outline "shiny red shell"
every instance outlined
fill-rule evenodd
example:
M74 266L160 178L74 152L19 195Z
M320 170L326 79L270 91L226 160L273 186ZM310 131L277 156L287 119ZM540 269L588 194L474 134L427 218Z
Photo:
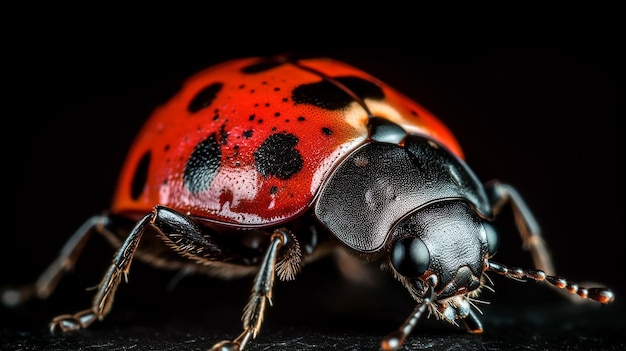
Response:
M335 165L358 146L368 140L368 118L374 116L383 117L405 128L407 132L428 135L462 158L462 152L457 142L445 125L423 107L367 73L344 63L324 58L289 60L281 58L246 58L226 62L206 69L189 78L178 93L162 106L156 108L139 133L130 150L122 170L112 205L112 212L133 217L147 213L156 205L162 205L207 220L235 226L272 226L294 218L310 208L320 187Z

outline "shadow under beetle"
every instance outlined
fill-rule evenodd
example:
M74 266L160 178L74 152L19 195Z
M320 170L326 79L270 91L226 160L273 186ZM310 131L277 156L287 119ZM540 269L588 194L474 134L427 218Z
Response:
M400 348L425 311L454 324L461 320L471 334L483 332L472 301L489 282L486 271L514 279L543 281L576 295L606 304L614 300L613 291L603 288L585 288L554 274L551 260L542 239L538 225L517 191L509 185L494 181L482 184L464 162L462 150L447 127L423 107L372 76L356 68L331 59L297 59L286 56L271 57L238 59L208 68L191 77L170 101L154 110L129 151L109 212L88 219L63 247L60 255L32 286L4 290L2 297L6 305L16 305L33 296L47 298L65 272L73 267L91 232L100 233L118 249L97 290L91 306L80 312L58 316L50 324L51 330L71 331L85 328L109 313L119 281L128 274L133 257L162 268L212 274L227 278L255 274L251 295L243 313L243 330L237 338L216 343L212 350L243 350L259 331L267 305L271 304L274 279L293 280L304 264L334 250L345 250L366 262L377 262L404 285L417 304L403 325L383 338L381 348L388 351ZM498 246L498 236L492 222L505 205L513 211L520 235L533 257L535 269L511 268L492 260Z

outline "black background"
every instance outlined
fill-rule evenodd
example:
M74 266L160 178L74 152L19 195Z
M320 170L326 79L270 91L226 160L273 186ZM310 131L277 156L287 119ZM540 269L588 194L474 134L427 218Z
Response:
M233 17L229 22L216 13L188 28L166 16L135 22L136 17L104 17L96 21L92 13L70 19L47 16L45 12L22 23L22 28L32 25L30 34L11 38L6 52L8 97L4 133L8 142L4 171L7 190L0 260L0 283L30 283L55 257L66 239L86 218L107 208L126 150L151 109L174 93L184 78L209 65L232 58L294 52L338 58L366 70L421 103L449 126L464 148L467 162L483 181L495 178L515 185L535 213L552 252L558 273L572 280L600 282L615 289L616 303L604 308L593 304L571 305L545 286L494 277L496 292L481 295L492 304L484 307L487 334L481 340L439 323L424 322L425 334L418 329L411 338L412 348L513 348L518 345L546 348L618 349L624 346L623 321L616 319L624 310L622 198L624 186L622 125L623 107L622 57L611 19L589 23L583 21L551 22L539 28L534 21L520 21L504 30L505 19L480 31L468 31L471 25L443 22L427 26L399 26L393 18L359 21L343 26L346 16L285 22L272 18L254 22ZM51 316L87 308L92 295L83 289L97 284L113 253L101 238L93 237L75 269L47 301L34 301L18 309L0 309L3 348L25 350L68 349L202 349L239 331L238 319L250 288L250 279L228 282L200 277L184 278L172 292L165 291L173 273L156 271L139 263L132 266L130 284L121 285L112 314L83 333L52 337L44 330ZM342 280L328 259L307 267L296 282L277 283L275 301L255 349L363 349L376 348L379 338L402 322L413 307L407 293L383 275L377 287L354 286ZM498 261L511 266L530 267L530 260L505 214Z

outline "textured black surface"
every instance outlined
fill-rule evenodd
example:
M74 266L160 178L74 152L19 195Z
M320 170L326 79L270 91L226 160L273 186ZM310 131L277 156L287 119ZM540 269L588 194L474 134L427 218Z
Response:
M121 329L90 331L77 335L55 337L40 333L23 333L18 337L8 337L9 344L2 345L4 350L168 350L207 350L214 340L219 340L222 336L211 332L207 332L195 325L187 329L185 324L159 326L157 329L153 326L137 326ZM402 350L617 350L623 350L626 345L618 331L598 332L563 330L552 329L548 331L517 330L513 325L508 329L496 329L486 334L478 336L474 335L426 331L410 338ZM279 330L270 330L270 335L260 336L247 350L278 350L282 351L297 350L307 351L318 350L378 350L379 338L370 334L338 331L321 333L316 329L286 327Z
M312 19L274 17L254 11L254 19L242 18L242 8L230 13L197 11L203 18L195 22L181 15L186 21L200 26L176 31L169 14L159 19L143 13L122 18L119 7L99 21L90 14L70 11L71 17L32 7L3 48L7 77L3 77L6 137L12 136L3 167L5 191L0 263L0 284L32 282L57 253L66 239L85 219L107 207L127 148L149 112L176 91L183 78L209 65L229 58L298 51L344 59L388 82L438 115L460 139L469 164L483 181L495 178L515 184L536 214L554 256L558 273L571 279L600 281L615 289L617 300L612 306L571 305L545 286L494 277L496 293L486 292L481 296L493 304L482 306L485 334L477 336L436 321L423 321L408 341L406 349L497 350L625 350L623 262L623 203L614 201L623 197L624 170L622 39L616 35L621 12L604 5L599 10L588 4L580 14L531 9L544 15L519 14L521 22L512 21L502 12L488 15L495 23L465 13L468 23L439 19L434 23L422 23L430 14L390 6L390 15L377 6L374 12L344 15L325 13ZM101 238L92 239L76 269L47 301L34 301L17 309L0 309L0 350L205 350L216 341L238 334L240 315L250 288L250 280L224 282L195 277L184 278L170 294L165 288L172 275L133 264L130 284L122 284L110 316L83 332L51 336L45 328L51 317L87 308L91 295L83 290L98 283L112 253ZM396 328L413 308L407 293L388 279L376 291L343 283L328 262L309 267L297 281L276 286L274 307L269 311L266 324L249 350L375 350L384 334ZM531 266L516 234L505 225L498 261L508 265ZM480 23L486 26L485 32L470 30ZM287 31L298 34L296 40L288 39Z
M3 319L0 349L25 351L52 350L206 350L217 341L236 336L240 331L239 319L249 288L249 279L226 282L199 277L187 277L172 291L166 292L163 285L169 281L152 274L151 270L138 264L134 273L138 277L121 287L113 312L102 322L94 324L87 330L65 334L50 334L46 327L49 317L59 313L73 312L86 306L86 293L74 290L74 299L59 297L45 303L35 302L24 308L10 311ZM494 277L497 292L484 292L482 298L493 303L479 306L484 313L481 317L485 331L482 335L467 334L463 328L432 319L422 320L402 350L623 350L626 345L622 303L604 307L594 303L572 304L547 287L532 283L519 283ZM298 281L278 284L275 291L275 306L268 311L266 322L258 338L249 345L249 350L378 350L381 338L400 324L413 307L405 291L385 276L379 277L379 284L375 287L346 283L332 268L332 262L324 260L313 266L308 266ZM147 278L153 281L139 283Z

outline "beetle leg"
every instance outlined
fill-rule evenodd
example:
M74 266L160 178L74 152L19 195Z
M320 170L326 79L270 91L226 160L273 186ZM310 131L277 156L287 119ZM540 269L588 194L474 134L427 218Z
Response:
M431 304L434 296L433 284L428 288L427 296L416 307L406 320L403 325L396 330L386 335L381 343L381 349L387 351L397 350L399 348L405 343L406 339L426 310L429 304Z
M483 328L482 324L480 320L474 311L470 309L468 315L464 318L462 319L468 332L469 332L473 334L479 334L483 332Z
M249 340L256 337L260 329L267 304L272 305L272 291L275 275L278 251L283 246L291 243L292 237L284 230L279 229L272 234L271 243L264 257L254 281L252 293L243 313L243 331L234 341L225 340L214 345L211 350L243 350Z
M129 234L125 241L114 256L113 261L98 287L98 291L93 300L92 307L71 315L61 315L53 319L50 325L51 332L58 328L62 331L78 330L87 327L97 319L102 319L110 310L113 300L114 294L121 280L122 274L126 277L131 262L140 240L146 228L151 222L155 216L154 212L144 216L135 226Z
M524 243L524 247L530 251L535 267L545 272L549 275L554 275L555 271L554 266L546 245L542 237L540 228L531 211L515 188L510 185L495 181L484 184L487 191L496 216L505 204L509 203L512 207L513 212L517 227Z
M151 226L155 228L165 237L171 239L175 250L181 250L181 245L185 245L185 252L192 255L199 252L211 250L216 248L215 243L205 236L190 218L166 207L156 206L152 213L147 214L137 222L115 254L112 262L98 287L97 292L92 303L92 307L74 314L62 315L54 318L50 324L50 330L58 329L65 331L82 329L87 327L97 319L101 320L110 310L116 290L122 277L127 277L132 259L134 256L140 241L147 227ZM79 230L78 233L84 233L89 232L89 228L100 225L99 229L103 232L107 223L102 218L96 217L90 222L92 226L85 225L83 230ZM76 239L69 242L77 241L76 245L68 245L75 249L68 250L67 257L75 257L76 247L81 246L85 239L86 234L75 234ZM214 259L220 259L219 250L213 250L215 254Z
M5 305L10 306L14 306L22 303L30 299L35 296L40 299L46 299L54 290L65 273L73 269L78 258L90 236L94 228L98 230L108 224L109 220L108 216L104 215L98 215L90 218L73 234L63 247L58 257L48 267L33 284L15 288L2 288L2 300Z

